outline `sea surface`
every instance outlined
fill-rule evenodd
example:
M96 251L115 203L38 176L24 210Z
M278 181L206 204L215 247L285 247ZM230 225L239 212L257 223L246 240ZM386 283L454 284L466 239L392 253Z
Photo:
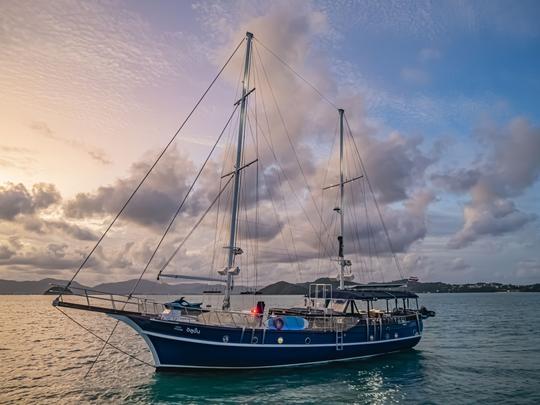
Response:
M419 345L413 350L364 360L327 365L257 371L157 373L151 368L110 348L106 349L87 377L86 372L103 344L50 306L53 296L0 296L0 403L125 403L186 404L209 403L292 403L351 404L424 403L428 404L521 403L540 404L540 293L472 293L468 294L421 294L421 303L438 314L426 321L424 335ZM122 323L111 339L112 343L148 362L153 361L142 339ZM69 314L103 338L107 336L115 322L103 315L70 310ZM254 300L264 299L268 304L288 305L301 302L301 297L283 296L234 296L233 306L250 306Z

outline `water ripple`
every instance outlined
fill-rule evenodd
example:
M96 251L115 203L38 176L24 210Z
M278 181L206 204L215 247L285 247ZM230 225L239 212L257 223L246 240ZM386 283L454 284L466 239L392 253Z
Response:
M540 305L540 294L431 294L422 296L423 304L437 312L437 317L427 320L425 335L416 350L362 361L323 366L253 372L157 373L134 360L107 348L87 379L84 375L102 344L62 316L50 306L50 297L30 296L0 296L0 403L152 403L159 404L178 403L187 404L210 403L228 404L249 403L308 403L387 404L408 402L433 404L486 403L540 403L540 315L531 309ZM112 341L147 361L152 359L141 338L126 326L120 325ZM81 322L102 337L107 335L115 321L102 315L71 312ZM286 305L296 297L279 297L280 303Z

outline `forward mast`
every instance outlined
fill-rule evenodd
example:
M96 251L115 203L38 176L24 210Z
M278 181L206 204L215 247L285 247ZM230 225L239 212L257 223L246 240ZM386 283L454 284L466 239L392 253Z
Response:
M229 250L228 256L227 267L217 272L221 275L226 275L226 285L222 307L225 311L230 308L230 297L233 284L233 277L239 274L240 268L235 265L235 259L237 255L242 254L242 249L236 245L237 239L237 232L239 205L239 199L241 180L242 161L244 144L247 109L247 98L252 92L249 88L249 82L251 59L253 34L247 31L246 36L246 47L242 85L242 97L240 100L240 111L236 158L234 169L233 197L231 211L231 222L230 229L229 246L225 247Z

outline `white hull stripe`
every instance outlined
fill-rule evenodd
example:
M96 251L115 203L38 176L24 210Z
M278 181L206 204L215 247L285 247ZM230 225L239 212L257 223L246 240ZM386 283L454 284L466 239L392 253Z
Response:
M262 366L240 366L236 367L218 366L205 366L164 364L161 365L160 368L205 369L265 369L270 368L293 367L306 366L320 364L325 364L335 362L341 362L350 361L375 357L398 352L399 351L392 351L388 352L375 354L344 358L301 363L282 364Z
M228 343L188 338L147 331L139 328L138 332L148 335L166 339L209 345L217 346L240 347L249 347L253 348L270 347L280 348L285 347L308 348L313 347L335 347L336 343L324 344L274 344ZM367 345L396 342L420 338L420 334L415 336L406 337L377 341L361 342L343 343L342 346L350 346Z

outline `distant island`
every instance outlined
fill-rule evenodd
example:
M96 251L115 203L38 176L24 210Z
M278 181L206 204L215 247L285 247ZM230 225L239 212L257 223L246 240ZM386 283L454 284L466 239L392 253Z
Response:
M439 282L424 282L401 280L396 280L391 283L407 283L409 290L419 293L461 293L484 292L540 292L540 284L522 285L506 284L491 282L484 282L461 284L450 284ZM220 290L221 286L198 283L170 284L148 280L142 280L137 289L137 294L144 295L168 295L191 294L203 294L204 292ZM0 295L27 294L53 294L59 291L55 288L50 289L54 285L66 286L67 281L48 278L37 281L0 280ZM256 294L273 295L307 295L310 282L300 283L291 283L284 281L280 281L257 290ZM86 287L76 282L72 283L73 288L86 288L105 293L122 294L129 294L137 280L127 280L127 281L99 284L93 287ZM252 287L237 286L234 290L233 294L251 294L255 292ZM322 278L314 281L316 283L332 284L333 288L337 288L337 280L328 278ZM347 283L352 286L357 283Z
M389 283L393 283L407 284L409 290L418 293L460 293L483 292L540 292L540 284L524 285L505 284L492 282L483 282L463 284L450 284L439 282L425 282L402 280L394 280ZM298 283L294 284L283 281L269 285L259 290L262 294L271 295L302 295L308 293L309 283ZM338 284L337 280L333 279L324 278L314 281L317 283L325 283L332 284L333 288L337 288ZM354 286L357 283L346 283ZM378 283L369 283L375 285Z

